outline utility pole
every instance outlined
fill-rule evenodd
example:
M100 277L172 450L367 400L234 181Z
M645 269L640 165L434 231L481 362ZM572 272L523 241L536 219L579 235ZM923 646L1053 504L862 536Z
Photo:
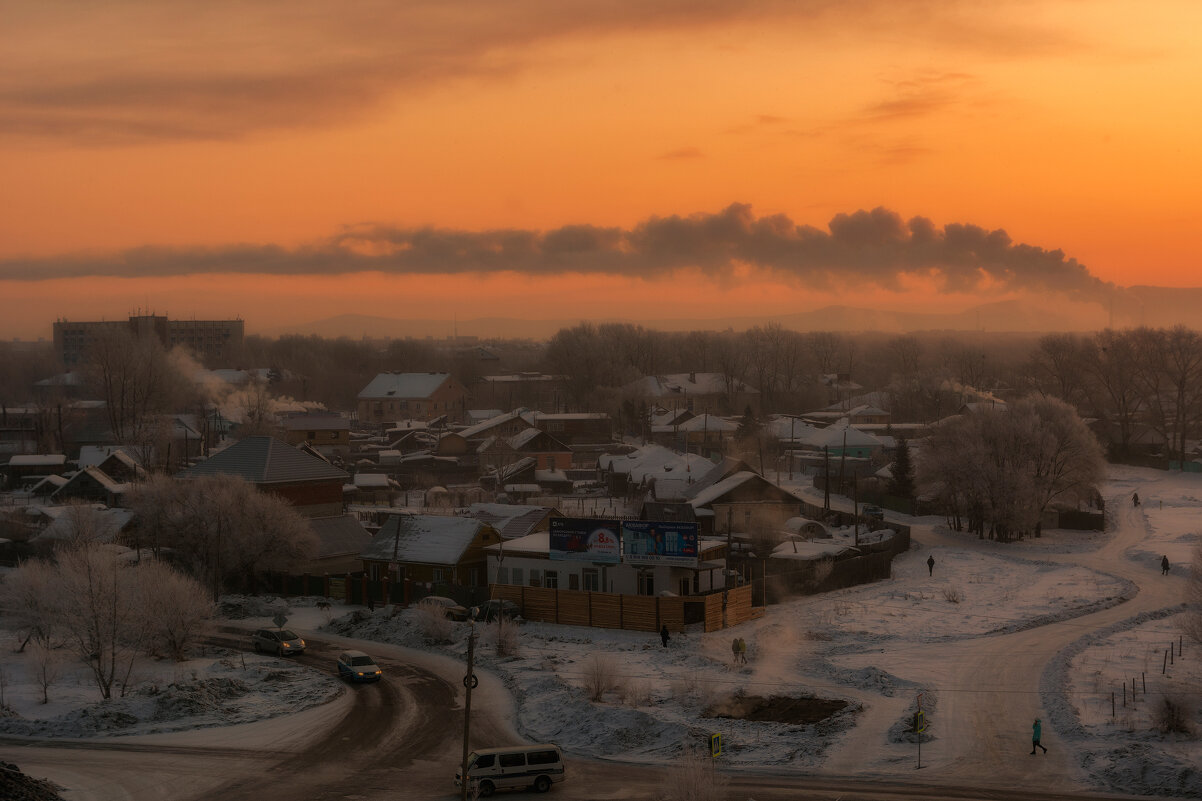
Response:
M469 784L468 769L471 699L473 686L478 682L473 673L474 659L474 647L476 631L473 623L469 637L467 655L467 671L464 678L465 698L464 728L461 761L461 801L467 801Z
M724 579L723 600L722 604L723 628L727 628L727 610L729 593L730 575L730 569L732 550L732 507L728 505L727 510L727 547L724 571Z
M857 548L859 544L858 540L859 534L859 517L858 494L858 473L853 473L853 510L854 532L854 543Z
M830 496L829 481L830 477L829 462L829 445L823 445L824 465L824 512L830 512Z

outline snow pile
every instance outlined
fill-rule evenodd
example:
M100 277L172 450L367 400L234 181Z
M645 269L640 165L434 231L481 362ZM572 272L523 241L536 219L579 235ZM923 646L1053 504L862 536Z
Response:
M50 782L30 777L21 772L17 765L6 762L0 762L0 797L8 801L61 801L61 797L54 786Z
M7 688L8 714L0 718L0 734L39 737L82 737L104 735L139 735L250 722L297 711L328 702L345 690L336 678L281 659L228 653L220 659L195 659L178 665L143 661L135 667L142 679L126 696L97 701L98 692L83 672L74 671L48 690L51 703L44 705L34 688L20 685ZM26 667L21 661L5 665L8 670Z

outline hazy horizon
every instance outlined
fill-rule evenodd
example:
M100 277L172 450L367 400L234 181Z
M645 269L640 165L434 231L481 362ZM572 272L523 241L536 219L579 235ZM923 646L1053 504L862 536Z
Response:
M243 318L250 332L302 325L343 314L429 319L623 320L772 319L838 305L892 313L963 313L982 305L1015 299L1069 317L1048 329L1093 328L1113 320L1160 322L1143 300L1124 301L1134 286L1197 288L1202 249L1189 211L1198 204L1202 170L1191 135L1201 111L1180 100L1195 95L1200 57L1190 36L1202 7L1172 0L1141 7L1105 0L1083 15L1072 0L961 5L926 0L717 4L676 0L571 8L541 0L494 6L478 3L254 6L187 0L154 8L128 0L99 5L0 2L7 19L0 54L11 68L0 75L0 168L8 189L0 199L0 338L49 336L51 320L120 318L140 308L183 318Z

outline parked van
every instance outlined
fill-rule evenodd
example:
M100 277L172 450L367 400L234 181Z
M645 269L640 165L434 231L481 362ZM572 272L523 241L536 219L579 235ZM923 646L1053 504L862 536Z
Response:
M469 755L467 773L470 787L478 787L480 796L490 796L497 789L520 788L531 788L539 792L547 792L553 784L564 780L565 774L560 748L552 744L533 745L473 750ZM456 786L461 786L463 779L460 767L456 772L455 780Z

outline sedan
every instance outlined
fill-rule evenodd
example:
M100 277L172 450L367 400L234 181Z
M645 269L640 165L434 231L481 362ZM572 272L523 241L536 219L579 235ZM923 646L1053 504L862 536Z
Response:
M419 607L435 608L442 610L446 617L456 621L463 621L467 619L468 615L468 610L451 598L440 596L429 596L422 599L418 602Z
M338 658L337 665L339 677L353 681L362 682L380 681L382 672L373 658L360 651L351 650L341 653Z
M252 644L256 652L268 652L283 656L303 653L306 646L305 641L293 631L285 629L259 629L252 636Z

